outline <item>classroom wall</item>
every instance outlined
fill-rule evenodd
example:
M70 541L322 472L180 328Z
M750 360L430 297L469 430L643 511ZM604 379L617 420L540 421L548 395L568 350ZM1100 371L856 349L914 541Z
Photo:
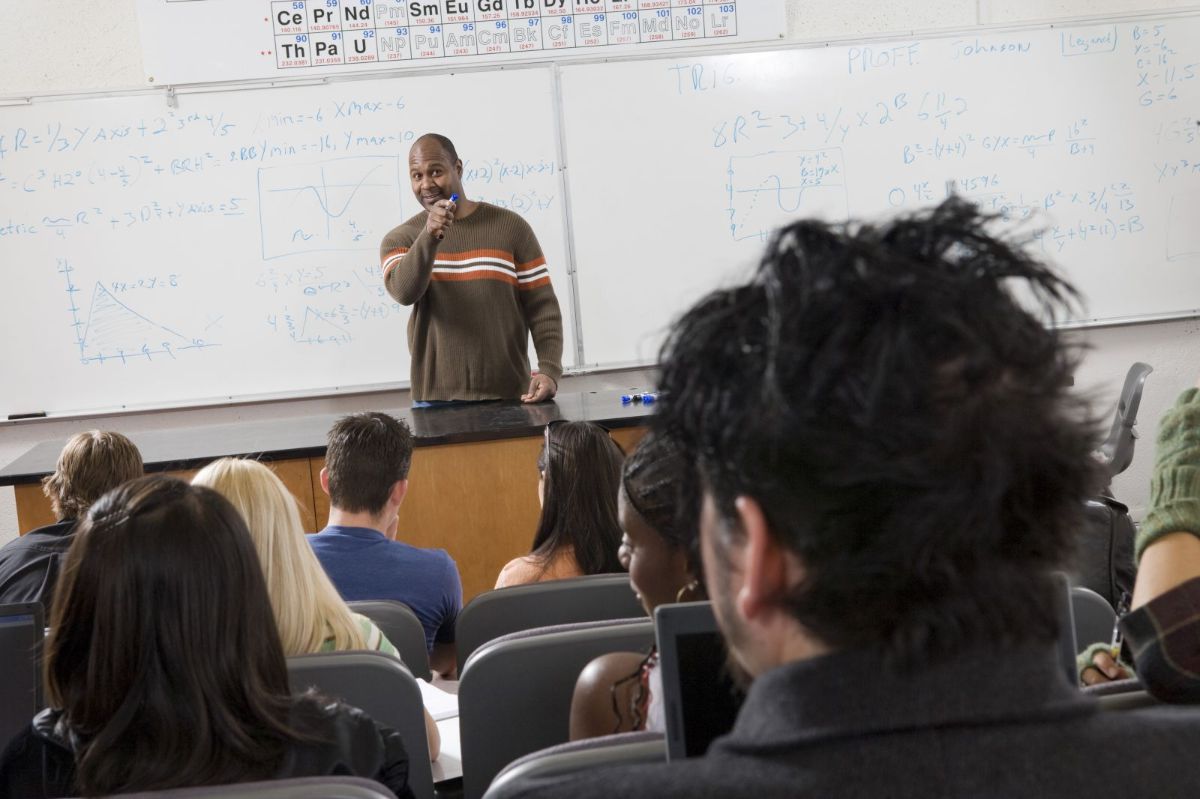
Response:
M134 0L60 0L54 4L55 18L71 22L47 29L45 19L28 8L6 16L6 46L0 49L0 96L50 92L116 89L144 86ZM1180 391L1200 377L1200 320L1087 330L1073 336L1089 349L1077 376L1077 388L1095 401L1096 412L1109 419L1128 366L1139 359L1156 367L1146 386L1140 415L1144 440L1130 469L1115 482L1114 492L1139 514L1147 500L1154 422ZM978 25L1019 23L1045 19L1200 7L1193 3L1126 0L895 0L886 3L869 0L788 0L788 38L795 40L846 39L891 32L963 29ZM0 464L11 461L42 440L64 439L78 430L105 427L128 433L390 407L408 403L407 392L377 394L107 417L99 420L43 421L0 427ZM561 390L565 392L647 385L651 374L643 370L565 378ZM16 536L15 500L11 488L0 488L0 544Z

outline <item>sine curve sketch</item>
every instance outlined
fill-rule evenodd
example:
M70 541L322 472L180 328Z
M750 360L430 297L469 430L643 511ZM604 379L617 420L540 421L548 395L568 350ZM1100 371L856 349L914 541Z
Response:
M402 218L400 160L398 156L358 156L326 160L314 163L260 168L258 172L258 195L263 259L270 259L303 253L337 250L372 250L385 232Z
M730 233L735 240L764 240L783 222L800 215L836 219L849 217L849 204L845 182L845 169L841 148L831 147L813 150L772 151L746 156L734 156L729 159L726 187Z

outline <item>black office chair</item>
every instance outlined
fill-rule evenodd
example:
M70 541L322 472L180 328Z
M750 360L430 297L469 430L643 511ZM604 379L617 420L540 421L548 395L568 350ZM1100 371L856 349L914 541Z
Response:
M313 687L322 695L341 700L364 711L377 722L393 729L401 735L409 760L409 784L418 799L434 799L434 790L421 693L415 679L399 660L391 655L373 651L343 651L287 657L287 667L292 690L299 694Z
M1145 382L1153 367L1141 362L1135 362L1128 371L1108 435L1098 452L1107 469L1109 480L1127 469L1132 461L1135 442L1138 436L1136 428L1137 415Z
M389 600L362 600L347 603L351 610L371 619L395 647L404 663L415 677L428 681L432 678L424 629L419 619L408 606L401 602Z
M654 640L653 621L645 618L593 622L522 631L489 642L473 654L462 671L458 692L464 799L480 799L496 774L506 765L522 755L568 741L570 707L577 678L584 667L595 658L606 653L624 651L648 651Z
M459 675L463 673L465 664L473 652L486 642L517 631L563 624L629 618L646 618L645 610L631 588L627 573L616 573L581 577L515 586L485 592L472 599L460 613L456 623L456 650Z

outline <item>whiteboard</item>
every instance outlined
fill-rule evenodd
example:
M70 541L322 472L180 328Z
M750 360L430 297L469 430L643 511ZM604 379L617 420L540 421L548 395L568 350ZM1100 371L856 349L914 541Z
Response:
M803 215L842 221L927 206L944 198L951 180L959 193L1008 220L1085 293L1087 309L1074 322L1087 323L1196 314L1200 303L1200 18L1182 17L1069 27L986 32L785 51L565 66L562 71L563 115L585 364L653 363L666 325L705 292L753 267L770 229ZM601 81L630 91L594 91Z
M48 101L0 109L0 268L8 288L0 297L5 333L0 415L43 411L57 415L86 410L212 403L230 399L332 392L360 386L393 387L410 379L406 329L409 310L393 302L382 287L377 248L385 232L420 210L408 182L406 154L416 135L435 129L454 138L464 162L467 195L521 212L539 237L564 311L565 359L574 352L563 201L559 176L553 74L543 67L472 74L446 74L179 95L177 109L168 106L162 93Z

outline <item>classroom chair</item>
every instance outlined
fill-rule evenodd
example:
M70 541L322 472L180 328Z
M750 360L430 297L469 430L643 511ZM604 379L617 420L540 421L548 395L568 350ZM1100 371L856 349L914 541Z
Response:
M456 648L458 673L462 674L466 661L482 644L510 633L554 625L627 618L645 618L645 610L631 588L627 573L616 573L581 577L515 586L485 592L472 599L460 613L456 623Z
M390 600L362 600L347 603L351 610L369 618L383 633L396 648L401 658L414 677L428 681L432 679L424 630L420 621L409 607L402 602Z
M416 799L434 799L434 790L424 718L421 692L412 674L393 656L373 651L345 651L293 656L286 659L292 692L301 693L312 688L324 696L341 700L364 711L375 721L400 733L409 758L409 783Z
M1135 441L1138 436L1135 425L1145 382L1153 369L1150 365L1136 361L1128 370L1108 436L1097 452L1104 463L1110 480L1125 470L1132 461Z
M206 799L219 797L223 799L396 799L395 795L385 786L368 779L345 776L310 777L210 786L193 787L169 790L122 794L123 799Z
M577 677L589 662L602 654L621 651L648 651L654 641L653 621L644 618L581 623L522 631L488 642L472 655L462 671L459 686L460 735L465 799L480 799L496 774L506 765L521 756L568 740L570 706Z
M663 762L666 758L666 745L662 733L640 731L611 735L557 745L524 756L506 766L495 778L484 795L484 799L500 796L510 783L527 778L550 777L590 768L641 763Z
M1070 589L1073 621L1077 651L1081 651L1094 643L1111 641L1116 615L1113 609L1104 598L1094 591L1080 586L1075 586Z

